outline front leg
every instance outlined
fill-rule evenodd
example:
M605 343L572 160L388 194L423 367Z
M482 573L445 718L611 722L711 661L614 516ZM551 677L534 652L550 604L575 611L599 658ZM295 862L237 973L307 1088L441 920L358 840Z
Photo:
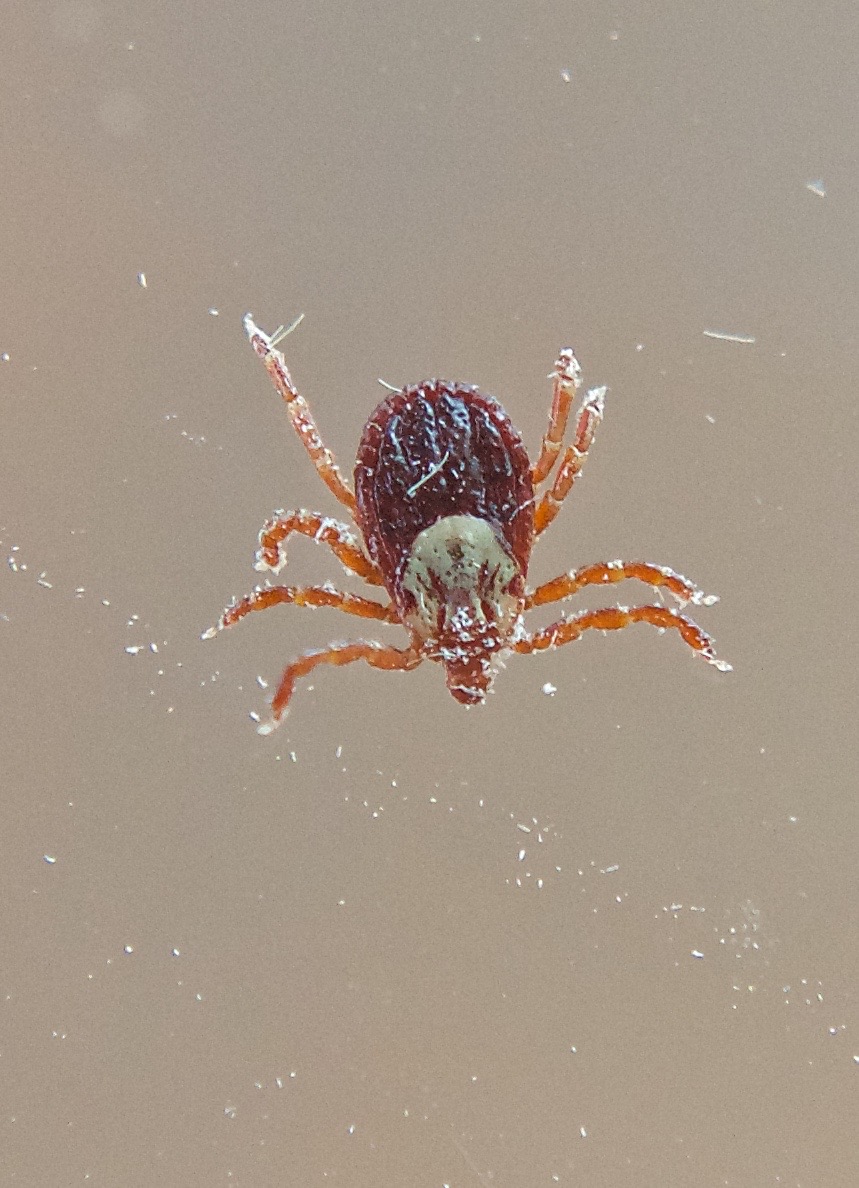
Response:
M532 470L532 480L535 486L544 481L554 465L562 446L572 401L582 384L581 368L571 347L560 350L554 371L549 376L553 382L553 397L548 428L542 442L539 456Z
M556 517L563 501L569 493L585 462L597 428L603 417L606 386L589 390L586 395L579 414L572 444L566 448L550 490L545 492L537 505L535 512L534 533L537 538Z
M356 496L339 469L333 454L323 441L307 402L294 385L283 355L276 347L279 335L269 336L254 324L251 314L246 314L243 325L252 347L265 366L276 389L285 402L294 427L321 478L340 502L354 512Z
M290 512L277 511L261 530L255 564L257 570L278 573L286 561L285 542L292 533L300 534L327 545L348 571L361 577L372 585L384 585L382 576L374 564L366 557L357 534L345 523L304 509Z

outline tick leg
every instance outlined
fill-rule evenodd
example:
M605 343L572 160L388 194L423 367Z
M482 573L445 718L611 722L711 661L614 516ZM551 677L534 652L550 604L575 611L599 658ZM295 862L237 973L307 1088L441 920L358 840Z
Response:
M732 666L716 657L713 640L693 621L671 609L653 605L646 605L628 608L618 607L586 611L555 623L513 644L512 649L519 653L528 653L561 646L577 639L588 629L617 630L638 622L646 622L661 629L675 628L687 644L721 671L730 671Z
M347 570L363 578L371 585L383 585L383 580L375 565L368 559L362 550L357 536L346 524L320 514L302 510L288 512L278 511L263 527L260 533L255 568L259 571L279 572L286 562L285 543L290 534L297 533L328 545Z
M400 621L393 606L386 606L369 599L337 590L329 585L305 587L293 587L283 586L258 588L248 595L236 601L224 611L217 625L207 630L202 638L207 639L213 637L217 632L233 625L250 613L281 604L314 607L332 607L356 616L394 623Z
M337 498L351 510L355 508L355 494L338 468L333 454L323 442L307 402L297 390L288 371L283 354L276 347L273 340L255 325L251 315L247 314L244 319L244 327L252 347L265 366L275 387L286 404L294 427L321 478Z
M610 562L600 562L569 572L539 586L532 592L526 593L525 610L538 606L568 598L586 586L610 584L634 578L653 586L667 589L682 606L690 602L695 605L711 606L719 600L717 595L706 595L687 579L668 568L644 562L626 562L615 560Z
M550 490L543 493L535 512L535 537L540 535L557 515L561 504L568 494L584 464L597 428L603 417L606 387L589 390L584 399L577 421L573 441L565 450Z
M532 479L535 486L545 480L556 460L561 449L572 402L576 392L582 385L581 368L571 348L565 348L560 351L555 364L555 369L549 376L553 382L553 396L548 429L543 439L539 456L532 470Z
M372 641L357 641L333 644L327 648L306 653L290 663L285 670L272 701L272 720L258 727L259 733L268 734L273 731L285 714L297 680L307 675L319 665L328 664L339 666L360 660L364 660L373 667L391 671L408 671L419 665L424 657L416 648L399 649Z

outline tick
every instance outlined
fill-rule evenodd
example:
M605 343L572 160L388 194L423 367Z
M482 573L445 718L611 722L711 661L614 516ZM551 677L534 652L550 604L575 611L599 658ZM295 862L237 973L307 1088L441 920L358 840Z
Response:
M297 533L327 545L347 571L389 596L384 602L339 590L329 583L317 586L263 585L228 607L206 639L253 612L281 604L334 607L356 617L403 626L410 637L405 648L366 640L339 642L301 655L286 667L271 703L272 719L258 730L269 734L286 713L297 681L322 664L341 666L361 659L378 670L409 671L428 659L443 665L449 691L460 704L483 703L504 653L534 653L573 642L589 629L617 630L639 622L677 631L688 646L723 672L731 667L716 657L712 640L696 623L675 609L653 604L579 611L531 633L523 625L526 610L567 599L586 586L613 584L632 577L667 592L681 605L709 606L717 601L671 569L645 562L603 561L567 572L530 590L526 582L532 547L555 518L582 469L604 411L605 387L587 390L574 416L571 442L564 441L572 405L582 384L581 369L571 348L561 350L550 377L553 387L548 428L533 466L521 438L500 403L476 387L433 379L392 392L377 406L364 427L355 462L353 491L321 437L307 403L295 386L277 344L289 330L268 337L247 314L243 323L252 347L285 402L294 427L323 482L350 513L349 524L309 510L277 511L260 531L256 570L278 574L285 563L287 539Z

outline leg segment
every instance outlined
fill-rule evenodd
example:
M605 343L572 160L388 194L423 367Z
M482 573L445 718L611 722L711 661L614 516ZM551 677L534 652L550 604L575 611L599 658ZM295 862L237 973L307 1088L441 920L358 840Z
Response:
M560 352L555 364L555 369L549 376L553 381L553 396L548 429L543 439L539 456L532 470L532 479L535 486L544 481L548 475L560 452L572 402L576 392L582 385L581 368L571 348L564 348Z
M270 734L285 715L297 680L309 674L313 669L322 664L339 666L363 659L373 667L390 671L408 671L419 665L423 658L419 650L414 648L400 649L370 641L357 641L349 643L338 643L327 648L307 653L293 661L286 667L272 701L272 719L258 728L260 734Z
M597 428L603 417L606 387L589 390L585 397L576 426L573 443L567 446L550 490L544 493L535 510L535 536L539 536L557 515L561 504L568 494L584 464Z
M394 606L385 606L372 600L340 591L326 585L306 587L261 587L234 603L224 611L216 627L208 629L203 635L204 639L213 637L217 632L233 625L253 611L263 610L275 605L284 604L313 607L332 607L360 617L395 623L399 621Z
M513 651L520 653L528 653L561 646L577 639L588 629L617 630L638 622L647 622L661 629L675 628L687 644L721 671L730 671L732 666L716 657L713 640L691 620L671 609L652 605L646 605L628 608L618 607L587 611L555 623L513 644Z
M625 562L617 560L593 564L575 571L571 571L543 584L530 593L526 594L525 610L568 598L586 586L610 584L633 578L637 579L653 587L665 587L682 606L690 602L695 605L711 606L718 601L718 596L704 594L687 579L668 568L654 565L646 562Z
M247 314L244 319L244 327L252 347L265 366L275 387L285 402L295 429L321 478L337 498L351 510L355 509L355 495L337 466L334 456L322 440L308 405L296 388L287 369L283 354L277 350L273 340L256 326L251 315Z
M346 524L320 514L299 510L287 513L279 511L264 526L260 533L255 568L259 571L279 572L286 562L285 541L291 534L296 533L306 536L328 545L347 570L363 578L371 585L383 585L383 580L377 568L363 553L357 536Z

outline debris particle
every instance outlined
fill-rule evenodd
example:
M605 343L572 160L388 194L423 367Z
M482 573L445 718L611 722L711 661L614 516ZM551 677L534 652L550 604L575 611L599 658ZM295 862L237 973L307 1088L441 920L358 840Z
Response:
M752 345L756 343L756 338L753 336L744 335L727 332L708 330L703 331L704 336L714 339L742 344L748 344Z

